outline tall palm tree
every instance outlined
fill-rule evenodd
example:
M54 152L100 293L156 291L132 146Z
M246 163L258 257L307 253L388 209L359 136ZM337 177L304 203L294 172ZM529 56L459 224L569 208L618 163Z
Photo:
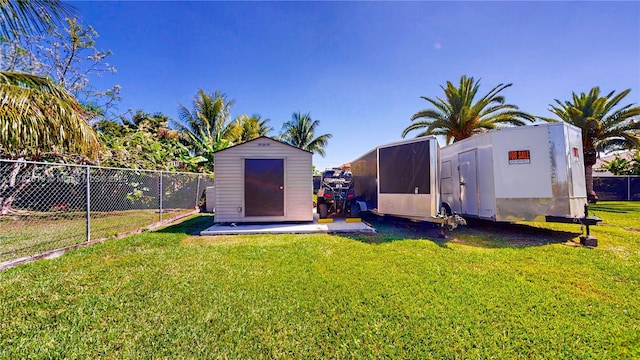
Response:
M0 0L0 36L10 40L14 40L22 34L39 34L45 32L53 23L62 23L66 17L72 17L75 8L58 0Z
M505 103L505 98L499 93L513 84L499 84L475 102L474 101L480 85L480 81L475 82L473 77L468 78L463 75L458 86L448 81L446 88L441 86L445 94L445 99L439 97L435 99L421 97L436 108L419 111L410 118L414 122L402 131L403 138L413 131L422 130L416 137L431 135L442 135L446 137L446 143L458 141L489 130L496 129L505 124L520 126L534 121L535 117L526 113L519 111L517 106Z
M320 123L320 120L311 120L310 113L302 114L299 112L292 114L292 119L289 121L284 123L282 129L280 137L281 141L296 147L316 153L324 157L326 154L324 150L328 144L328 140L332 137L332 134L324 134L316 137L315 133Z
M585 170L585 175L587 195L590 202L597 202L597 195L593 189L593 172L592 168L599 152L610 150L630 148L640 148L640 106L633 106L636 104L630 104L614 109L629 94L630 88L615 95L615 90L601 97L599 87L593 87L588 93L572 94L572 101L561 101L554 99L557 105L550 104L550 111L560 119L582 129L582 136ZM539 117L543 120L553 122L558 120L554 118Z
M183 133L183 140L189 145L196 155L201 155L208 159L211 165L213 163L213 152L220 150L232 145L231 141L234 136L234 131L237 131L230 118L230 109L234 102L233 100L229 100L225 94L218 91L208 95L204 90L199 89L192 101L192 110L179 103L178 112L179 122L175 123L176 128Z
M99 149L99 144L95 132L86 121L87 114L75 98L65 89L50 80L33 75L9 72L0 72L0 153L10 157L37 156L44 153L72 153L85 155L91 158L97 156Z

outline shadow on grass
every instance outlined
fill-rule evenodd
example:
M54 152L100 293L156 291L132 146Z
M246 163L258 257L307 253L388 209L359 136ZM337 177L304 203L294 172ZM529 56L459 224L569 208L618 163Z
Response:
M580 227L576 225L576 231L564 231L541 228L524 224L501 223L474 219L467 219L467 225L459 227L452 232L446 232L447 238L442 238L439 225L423 222L413 222L405 219L389 218L380 219L376 218L367 218L367 220L378 232L374 234L349 234L344 237L370 244L380 244L403 240L413 240L417 239L428 240L443 248L448 248L448 243L458 243L487 248L515 248L539 246L571 242L581 235Z
M189 235L199 235L201 231L206 229L212 226L214 217L213 214L200 213L200 214L186 220L173 225L169 226L155 232L162 233L177 233Z
M590 205L589 210L594 213L604 212L609 213L617 213L622 214L633 213L637 213L640 209L640 203L632 201L622 201L608 202L599 202L596 204Z
M429 240L442 247L447 247L446 243L451 237L451 233L447 232L447 239L441 237L441 231L439 225L426 222L414 222L406 219L389 217L368 216L363 219L376 229L377 233L364 233L340 234L340 236L354 240L370 244L382 244L405 240Z
M626 214L632 212L634 212L634 209L624 209L619 206L599 206L596 208L590 208L590 212L598 212L615 213Z

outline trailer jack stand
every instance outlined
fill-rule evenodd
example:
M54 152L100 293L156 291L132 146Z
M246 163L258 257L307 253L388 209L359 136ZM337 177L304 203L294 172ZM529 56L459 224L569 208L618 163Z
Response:
M598 246L598 242L597 238L591 235L590 236L590 232L589 225L586 225L586 235L584 236L580 236L580 244L591 247L596 247Z
M591 235L590 232L590 225L592 224L588 215L588 204L585 204L584 209L585 207L585 216L583 219L583 223L585 224L586 228L586 235L580 237L580 243L585 246L593 247L597 247L598 246L598 242L597 238ZM599 217L598 220L600 220Z
M440 227L441 231L440 230L439 238L443 239L447 239L447 236L445 232L445 226L443 223Z

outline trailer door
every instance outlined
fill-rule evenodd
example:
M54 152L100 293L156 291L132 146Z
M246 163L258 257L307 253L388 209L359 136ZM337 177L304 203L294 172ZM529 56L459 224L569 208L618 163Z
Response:
M459 154L459 167L460 189L460 198L462 213L466 215L479 215L478 185L477 178L477 149L472 150Z

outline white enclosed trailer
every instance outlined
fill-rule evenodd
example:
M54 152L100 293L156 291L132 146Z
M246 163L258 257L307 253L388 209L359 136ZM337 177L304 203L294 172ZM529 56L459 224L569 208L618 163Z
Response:
M419 221L426 221L439 223L454 228L460 223L465 223L459 216L450 217L440 212L441 206L439 187L439 147L436 137L429 136L378 146L350 164L354 183L354 188L361 211L367 211L380 215L387 215Z
M492 131L454 143L441 149L440 155L441 171L440 175L442 201L450 206L451 210L463 216L504 222L521 221L581 222L587 202L581 133L580 129L566 123L548 123L537 125L507 128Z

